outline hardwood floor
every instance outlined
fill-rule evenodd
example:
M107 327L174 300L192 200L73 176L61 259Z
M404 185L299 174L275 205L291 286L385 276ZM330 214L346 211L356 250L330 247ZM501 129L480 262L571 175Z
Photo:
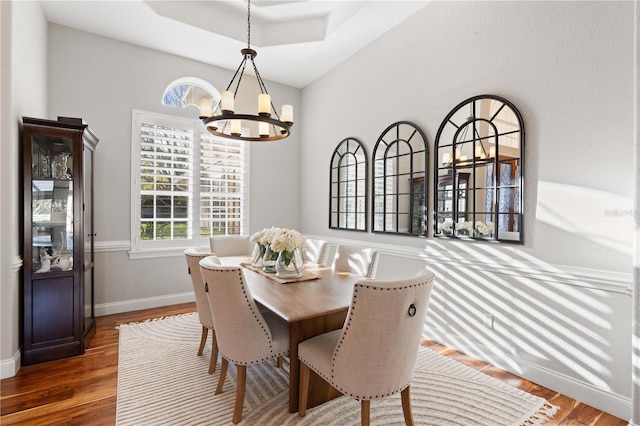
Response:
M97 318L97 330L84 355L23 367L16 376L1 381L0 394L0 425L111 425L115 424L118 356L118 332L115 327L119 324L195 311L195 303L184 304L106 316ZM424 341L423 344L466 365L533 394L543 397L560 408L556 416L546 425L572 425L617 426L628 425L625 421L501 370L434 342Z

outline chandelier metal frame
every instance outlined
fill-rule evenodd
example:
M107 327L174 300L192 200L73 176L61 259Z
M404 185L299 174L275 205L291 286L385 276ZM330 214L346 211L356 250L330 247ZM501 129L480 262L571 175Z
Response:
M284 139L290 135L290 131L293 121L281 119L269 98L270 112L260 112L256 115L235 113L235 110L222 109L222 102L218 104L214 113L210 116L199 116L206 128L211 133L217 136L239 140L252 141L272 141ZM257 52L250 47L251 33L251 0L247 1L247 47L240 50L243 58L234 75L228 85L226 91L230 91L235 81L235 86L233 90L233 99L237 95L247 63L251 63L260 89L260 94L270 95L254 61ZM259 126L258 135L244 135L236 129L232 129L232 123L235 119L241 122L257 122ZM262 129L268 128L268 134L261 134L260 127L261 122L263 124Z

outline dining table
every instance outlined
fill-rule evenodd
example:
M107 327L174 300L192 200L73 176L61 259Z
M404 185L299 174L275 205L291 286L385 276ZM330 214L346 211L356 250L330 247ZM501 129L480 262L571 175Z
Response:
M276 278L274 274L267 274L252 267L248 257L237 256L219 257L222 265L234 265L241 266L246 283L255 301L289 324L290 338L289 413L298 412L299 400L299 382L300 362L298 358L298 344L302 341L326 332L342 328L351 302L354 284L366 278L352 273L336 271L331 266L309 263L304 263L305 280L284 283ZM341 393L312 371L310 381L307 408L311 408L341 395Z

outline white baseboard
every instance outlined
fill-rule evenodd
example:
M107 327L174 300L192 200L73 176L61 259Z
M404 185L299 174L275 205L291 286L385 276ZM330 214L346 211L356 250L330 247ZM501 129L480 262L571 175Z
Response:
M632 402L630 397L608 392L589 384L563 374L535 364L508 353L498 352L491 348L460 336L451 336L429 327L427 334L428 338L488 363L530 381L589 405L623 419L630 419L632 412Z
M19 349L12 358L0 361L0 379L4 379L9 378L15 376L19 369L21 364L21 353Z
M186 292L175 294L138 299L134 299L123 301L110 303L98 304L95 307L95 316L102 316L145 309L167 306L184 303L195 302L195 296L193 292Z

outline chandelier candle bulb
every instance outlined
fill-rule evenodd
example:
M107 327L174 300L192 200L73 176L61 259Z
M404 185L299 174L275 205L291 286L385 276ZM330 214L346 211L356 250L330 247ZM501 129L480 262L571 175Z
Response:
M242 132L241 131L241 120L231 120L231 129L230 131L231 135L238 136L240 136Z
M221 94L221 108L222 112L228 112L233 113L234 111L234 95L232 92L228 91L223 91Z
M200 117L207 117L212 115L213 106L213 102L211 99L203 98L199 100Z
M270 116L271 114L271 96L263 93L258 95L258 114L264 116Z
M293 106L291 105L282 105L282 114L281 118L283 122L288 123L293 123Z
M476 147L475 148L475 157L477 158L484 159L485 157L483 152L482 147L478 146Z
M494 158L496 156L495 147L490 147L489 154L490 158Z
M259 136L262 137L268 137L269 135L269 124L264 122L259 122Z

